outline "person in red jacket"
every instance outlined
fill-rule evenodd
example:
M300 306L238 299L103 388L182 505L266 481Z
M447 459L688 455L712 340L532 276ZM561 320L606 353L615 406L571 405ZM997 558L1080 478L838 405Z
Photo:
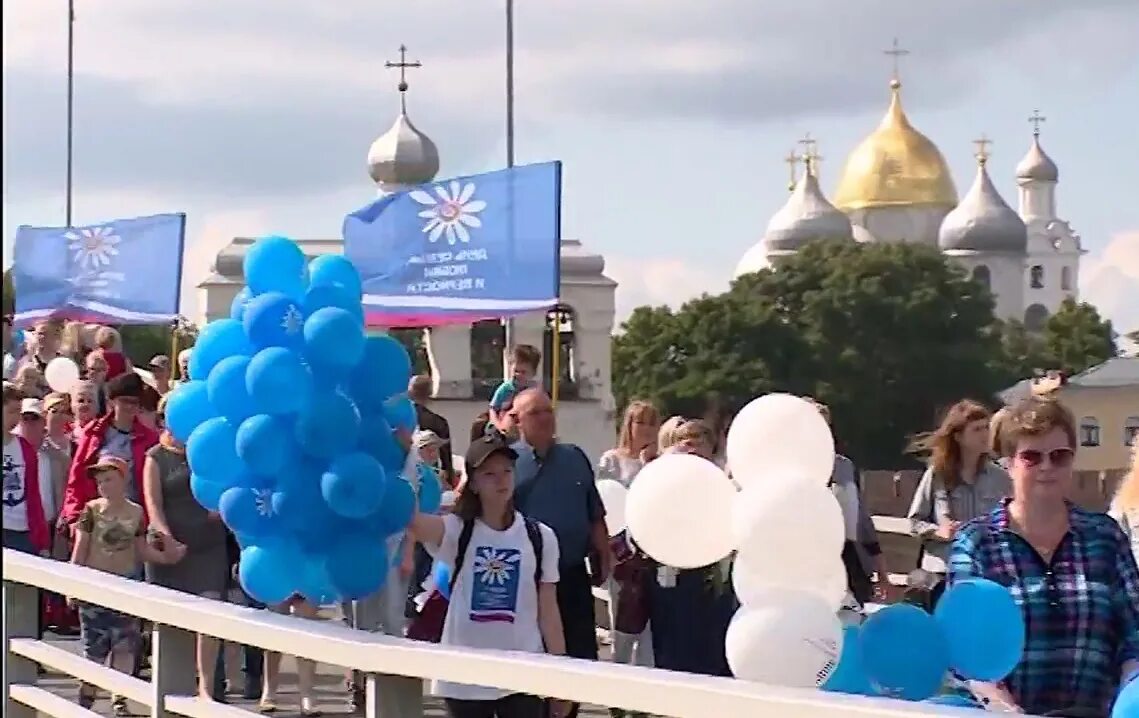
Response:
M23 395L18 389L6 384L3 389L3 547L46 557L51 547L50 521L54 513L54 499L51 487L50 465L46 455L24 437L13 433L21 418Z
M146 451L159 442L158 433L144 424L138 417L145 384L136 372L127 372L116 377L106 384L109 412L88 424L82 431L77 444L70 468L59 522L61 526L71 526L78 518L87 502L98 496L96 485L90 471L101 455L109 454L123 459L129 466L128 496L133 501L143 505L143 469Z

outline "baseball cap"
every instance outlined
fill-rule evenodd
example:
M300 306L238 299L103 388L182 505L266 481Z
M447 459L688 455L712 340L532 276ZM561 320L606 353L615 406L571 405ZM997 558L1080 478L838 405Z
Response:
M486 461L491 456L500 453L508 456L512 461L517 459L518 455L504 440L500 435L487 435L472 441L464 457L465 471L469 475Z
M117 470L122 476L126 477L129 471L129 467L126 461L120 457L108 454L102 454L93 466L88 469L92 473L107 470Z
M149 366L153 368L165 369L169 369L170 365L170 358L166 355L157 355L149 360Z
M49 395L45 398L43 403L45 412L50 411L61 406L68 407L70 402L68 397L62 394L54 393Z
M430 446L442 446L446 444L447 440L443 439L435 432L431 430L417 430L412 436L412 443L414 447L418 449Z
M21 415L30 414L43 417L44 413L43 403L39 399L33 398L24 398L21 403Z

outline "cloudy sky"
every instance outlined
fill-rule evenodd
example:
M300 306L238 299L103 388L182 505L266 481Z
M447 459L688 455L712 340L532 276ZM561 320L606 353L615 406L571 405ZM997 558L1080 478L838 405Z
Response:
M516 3L517 149L519 161L564 160L564 232L607 256L622 314L641 303L676 303L702 291L723 289L739 256L760 237L768 219L784 200L787 169L780 159L806 131L821 141L823 186L830 193L846 153L875 125L886 107L890 62L882 53L896 35L912 53L902 62L905 104L913 122L942 148L963 193L972 175L971 140L983 133L993 139L991 169L1005 198L1014 201L1013 168L1028 146L1033 108L1047 116L1043 144L1061 167L1060 212L1085 239L1082 293L1126 329L1139 328L1139 142L1134 131L1139 113L1139 6L1134 0L960 0L947 4L901 0L703 0L537 0ZM75 223L165 211L189 212L187 286L201 279L212 256L232 236L275 232L300 237L336 237L344 215L374 197L364 160L371 141L390 126L397 108L396 76L383 67L403 42L424 67L410 76L409 110L413 120L440 146L444 176L496 169L504 164L503 0L418 0L406 3L356 0L231 0L209 3L180 0L77 0ZM7 257L17 224L62 224L65 145L66 0L5 0L4 11L4 246ZM184 313L194 316L196 296L187 290Z

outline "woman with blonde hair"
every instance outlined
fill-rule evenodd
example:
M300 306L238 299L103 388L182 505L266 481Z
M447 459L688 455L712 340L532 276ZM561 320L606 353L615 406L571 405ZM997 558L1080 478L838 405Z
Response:
M1120 525L1130 542L1131 548L1137 562L1139 562L1139 441L1133 444L1132 450L1131 467L1127 474L1122 478L1111 506L1109 513Z
M609 626L612 632L613 662L653 667L652 640L647 620L642 628L638 616L633 627L625 625L628 616L639 612L643 617L643 611L630 611L628 605L622 606L623 602L644 601L644 593L641 589L644 577L636 556L629 556L608 580L608 598ZM596 475L597 480L613 480L628 488L644 465L657 455L657 434L660 421L659 413L654 405L647 401L637 400L630 403L624 413L616 447L605 452L599 459Z
M1007 473L992 461L990 430L992 414L986 407L972 400L962 400L951 406L937 430L915 442L915 448L929 454L928 466L917 487L907 516L912 534L922 541L918 568L929 574L931 583L930 606L935 605L943 590L948 550L958 528L964 523L993 510L1010 491L1010 480Z

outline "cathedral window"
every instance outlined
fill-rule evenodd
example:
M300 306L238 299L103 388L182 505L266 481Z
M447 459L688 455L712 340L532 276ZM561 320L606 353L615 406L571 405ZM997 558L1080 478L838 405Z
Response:
M1035 265L1030 268L1030 287L1033 289L1042 289L1044 286L1044 269L1042 265Z
M978 265L973 269L972 276L974 281L982 285L987 289L991 289L991 273L989 269L986 265Z
M1139 416L1128 416L1124 422L1123 435L1124 446L1133 447L1139 444Z
M474 398L489 401L495 390L503 380L504 366L505 327L500 319L487 319L472 324L470 335L470 354L472 391Z
M1096 447L1100 446L1100 425L1098 421L1095 417L1087 416L1081 419L1079 429L1080 445L1083 447Z
M1070 267L1064 266L1061 271L1061 289L1064 291L1072 291L1072 271Z
M549 390L553 387L553 374L555 343L555 325L557 328L557 344L558 394L560 398L578 398L575 334L575 312L569 305L560 305L547 313L543 345L543 378L545 387Z
M1043 331L1047 322L1049 314L1046 308L1040 304L1033 304L1026 309L1024 319L1024 324L1026 329L1031 332L1038 332Z

